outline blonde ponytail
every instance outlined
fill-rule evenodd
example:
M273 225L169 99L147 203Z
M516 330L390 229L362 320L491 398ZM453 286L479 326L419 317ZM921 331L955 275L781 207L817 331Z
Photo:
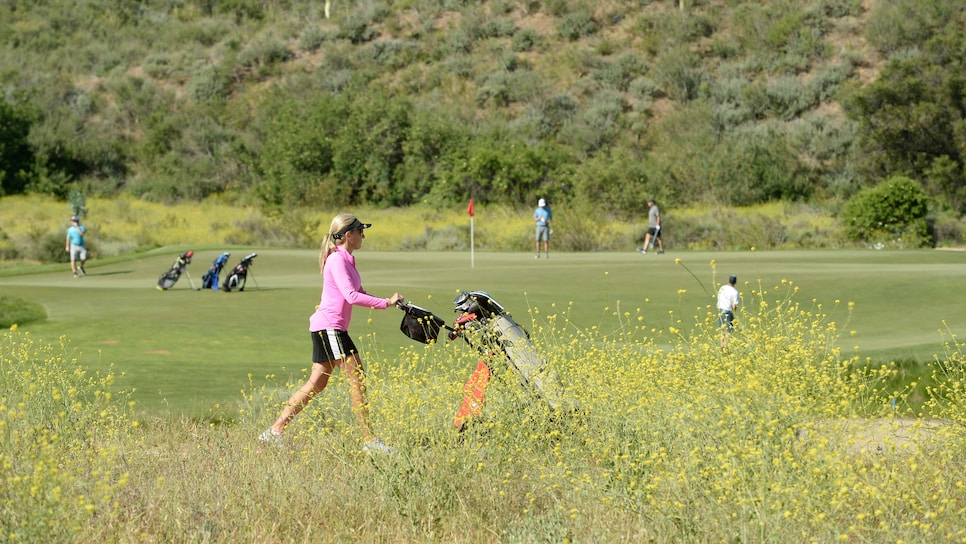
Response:
M358 219L352 213L339 213L332 221L328 232L324 236L321 243L320 248L319 262L320 266L320 275L324 270L324 265L327 258L344 240L338 240L335 236Z

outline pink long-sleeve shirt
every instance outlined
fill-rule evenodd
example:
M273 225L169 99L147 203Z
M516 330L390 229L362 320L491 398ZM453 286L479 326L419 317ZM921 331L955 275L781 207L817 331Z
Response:
M361 278L356 268L354 256L341 247L337 247L326 259L323 271L323 287L319 306L310 317L310 332L322 330L337 330L348 331L353 305L368 307L376 309L386 309L388 304L386 299L372 296L366 293L362 287Z

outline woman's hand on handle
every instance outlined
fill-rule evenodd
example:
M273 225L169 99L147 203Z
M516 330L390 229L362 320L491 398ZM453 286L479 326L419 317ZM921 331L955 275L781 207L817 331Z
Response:
M388 300L388 306L401 306L405 298L397 292L392 295Z

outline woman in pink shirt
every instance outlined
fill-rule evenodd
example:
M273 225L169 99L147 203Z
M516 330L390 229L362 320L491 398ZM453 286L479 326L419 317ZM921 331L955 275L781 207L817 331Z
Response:
M293 394L275 423L259 437L259 441L279 444L285 427L308 403L317 394L324 390L335 367L341 368L348 378L352 407L363 434L365 442L363 449L367 452L390 453L391 449L378 438L374 438L369 424L364 385L364 370L358 351L347 331L351 320L352 306L362 306L377 309L385 309L405 300L398 292L387 299L370 296L362 287L361 278L356 268L353 252L361 247L365 237L364 230L372 225L360 222L353 214L343 213L334 218L322 243L320 254L320 269L324 279L320 304L310 318L310 329L313 345L313 368L308 381Z

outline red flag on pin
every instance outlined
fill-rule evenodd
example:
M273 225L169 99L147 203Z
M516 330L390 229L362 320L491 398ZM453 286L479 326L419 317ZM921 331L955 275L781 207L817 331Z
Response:
M474 217L474 200L471 198L468 205L467 210L468 213L470 217Z

